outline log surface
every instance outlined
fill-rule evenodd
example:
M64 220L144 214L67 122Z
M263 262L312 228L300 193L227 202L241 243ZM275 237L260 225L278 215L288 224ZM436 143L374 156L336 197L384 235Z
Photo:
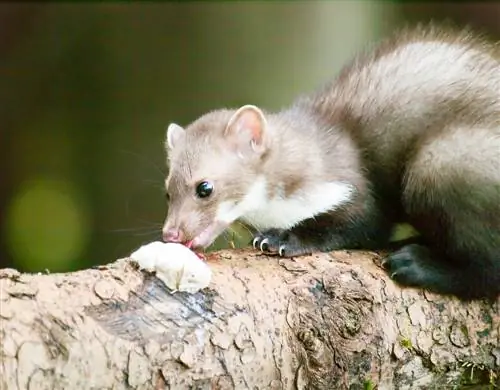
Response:
M453 388L463 382L466 374L486 376L490 383L497 381L500 364L500 304L483 302L463 303L454 298L444 297L413 289L402 289L393 283L379 265L380 258L376 253L339 251L292 259L281 259L258 254L245 250L229 250L212 253L208 260L213 272L211 286L195 294L172 293L153 275L139 270L131 259L121 259L105 266L66 274L22 274L10 269L0 270L0 389L330 389L410 389Z

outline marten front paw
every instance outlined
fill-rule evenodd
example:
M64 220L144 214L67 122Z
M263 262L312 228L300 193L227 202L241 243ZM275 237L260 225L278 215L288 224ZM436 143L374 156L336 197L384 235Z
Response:
M382 265L388 272L393 280L402 285L417 287L425 287L433 284L431 279L435 278L436 276L429 258L429 254L427 248L417 244L411 244L405 246L398 250L390 254L382 261Z
M278 229L270 229L268 231L254 235L253 244L254 249L258 249L262 252L265 252L273 254L277 254L282 257L291 257L313 253L311 249L303 245L300 239L294 234L289 231Z

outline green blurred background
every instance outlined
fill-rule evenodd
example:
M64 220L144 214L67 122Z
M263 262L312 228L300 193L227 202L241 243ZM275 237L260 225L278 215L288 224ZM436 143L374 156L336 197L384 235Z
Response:
M409 22L450 19L460 24L467 23L498 39L500 35L500 7L499 3L409 3L356 1L156 3L32 3L1 3L0 8L0 238L0 267L14 267L23 271L66 271L106 263L125 256L141 244L158 238L166 209L162 189L165 170L163 144L166 125L171 121L186 124L208 110L251 103L273 110L290 103L297 94L313 90L332 75L363 46Z

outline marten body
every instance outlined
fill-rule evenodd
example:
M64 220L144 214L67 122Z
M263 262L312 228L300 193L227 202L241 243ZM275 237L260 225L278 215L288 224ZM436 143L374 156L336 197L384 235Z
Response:
M418 287L467 299L497 296L500 292L500 54L494 46L473 38L466 32L456 33L428 27L400 33L377 47L373 52L360 56L325 87L311 95L299 98L292 106L278 113L266 113L254 106L244 106L237 110L218 110L206 114L184 129L172 123L167 132L167 146L170 168L166 186L171 201L163 235L166 241L192 241L193 247L206 247L237 218L258 229L253 246L284 256L297 256L311 252L341 249L387 249L394 223L408 222L420 232L421 242L406 245L391 253L384 262L394 280L403 285Z

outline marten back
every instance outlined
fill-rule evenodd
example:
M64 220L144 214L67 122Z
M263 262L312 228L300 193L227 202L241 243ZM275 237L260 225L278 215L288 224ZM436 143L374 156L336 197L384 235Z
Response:
M497 47L485 40L481 40L468 31L455 31L434 26L405 30L384 41L373 50L359 56L330 83L315 94L297 101L297 106L306 105L307 109L316 112L328 125L329 131L338 132L339 123L345 123L343 127L365 152L367 164L387 169L386 174L396 178L396 173L405 162L418 141L427 137L434 137L447 125L454 123L498 123L500 108L500 53Z

